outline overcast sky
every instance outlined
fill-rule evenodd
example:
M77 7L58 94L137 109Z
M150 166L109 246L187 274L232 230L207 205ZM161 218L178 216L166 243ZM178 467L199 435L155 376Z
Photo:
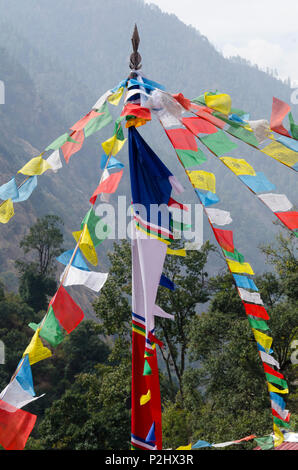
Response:
M298 0L251 0L247 1L233 0L145 0L146 3L153 3L159 6L163 11L174 14L183 22L196 28L212 42L225 56L239 55L264 68L276 69L280 77L285 78L290 77L293 82L298 83Z

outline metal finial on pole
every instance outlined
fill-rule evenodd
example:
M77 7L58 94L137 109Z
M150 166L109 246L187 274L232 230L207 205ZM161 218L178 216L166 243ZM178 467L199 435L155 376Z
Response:
M140 41L137 25L135 23L134 31L131 40L133 48L133 52L130 56L130 63L129 65L130 69L134 70L138 70L142 67L141 62L142 59L140 53L139 55L138 49Z

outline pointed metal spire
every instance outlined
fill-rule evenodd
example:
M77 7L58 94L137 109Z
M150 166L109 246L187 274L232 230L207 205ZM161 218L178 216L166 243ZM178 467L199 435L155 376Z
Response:
M131 40L133 48L133 52L130 57L130 63L129 65L130 69L134 70L138 70L142 67L141 62L142 59L140 53L139 55L138 49L140 41L137 25L135 23L134 31Z

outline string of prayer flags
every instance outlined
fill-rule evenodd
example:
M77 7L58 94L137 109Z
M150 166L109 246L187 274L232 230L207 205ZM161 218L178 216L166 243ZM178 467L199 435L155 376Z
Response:
M66 267L61 276L59 281L63 281L63 286L79 285L83 285L91 289L96 292L100 291L104 285L108 277L108 273L102 273L90 271L84 271L73 266L71 266L68 268Z
M53 309L55 317L56 317L60 324L68 334L72 332L79 324L84 318L84 314L80 307L78 306L62 285L61 285L54 296L50 301L50 305Z
M48 342L51 346L55 347L59 345L63 341L65 336L55 315L52 306L50 306L46 316L45 320L38 324L34 323L29 323L29 327L36 331L39 329L39 336ZM85 271L80 271L83 272Z
M5 450L23 450L30 434L36 422L37 416L8 404L4 401L0 399L0 443Z
M31 176L36 175L40 175L42 174L49 169L52 169L51 165L45 160L42 158L42 154L38 156L33 158L18 171L18 173L21 173L25 175Z
M98 260L96 251L91 237L88 228L86 224L85 224L83 229L79 231L75 232L72 233L76 241L77 242L82 253L85 257L91 264L95 266L98 264Z
M9 199L0 204L0 223L8 223L11 218L12 218L14 214L14 210L13 203L11 199Z
M24 358L27 354L28 355L30 364L31 365L52 356L52 352L46 347L43 344L39 336L40 330L40 328L37 328L37 329L31 340L31 341L25 350L23 354Z
M98 195L102 193L106 193L110 194L114 193L117 189L120 182L123 174L123 170L119 171L111 174L110 173L106 179L102 179L99 185L94 192L90 199L90 203L94 205L96 201Z

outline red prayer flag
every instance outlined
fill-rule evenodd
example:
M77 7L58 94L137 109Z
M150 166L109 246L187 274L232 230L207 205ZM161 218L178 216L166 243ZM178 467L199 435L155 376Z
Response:
M63 155L67 163L72 155L80 150L83 144L85 138L83 130L77 130L79 131L75 131L70 134L70 137L78 143L70 142L66 142L66 143L62 145L61 150L62 148Z
M182 121L185 126L194 134L196 135L201 134L212 134L217 132L218 130L213 124L199 117L190 117L186 118L183 118Z
M263 365L265 373L267 373L275 376L276 377L281 378L279 379L284 379L284 375L281 373L275 370L271 367L265 363L263 363Z
M91 198L90 199L90 203L93 204L95 203L97 196L101 193L110 193L108 194L114 193L117 189L123 174L123 170L120 171L115 173L110 174L108 178L101 182L94 192Z
M165 130L166 133L172 144L175 149L188 150L197 151L198 149L196 141L194 135L187 129L180 128L178 129L171 129Z
M23 450L26 444L28 438L36 422L37 416L21 409L19 409L1 400L0 401L0 444L7 450Z
M262 306L255 304L250 304L243 302L244 307L247 315L249 315L264 319L265 320L269 320L269 316L265 308Z
M212 228L215 236L220 246L224 249L229 252L234 252L233 236L233 232L228 230L218 229Z
M272 415L276 417L281 420L286 422L289 423L290 419L291 413L288 413L287 417L285 418L287 419L284 419L277 413L275 409L272 408Z
M83 129L90 120L101 115L105 113L99 113L94 110L91 110L91 111L73 125L70 129L74 131L78 131Z
M148 120L151 120L151 113L149 108L146 108L134 103L128 103L124 107L120 116L124 116L131 115Z
M239 443L245 441L247 441L253 439L257 437L256 435L250 435L248 436L238 440L234 441L234 443Z
M185 96L181 93L177 94L173 94L172 96L186 109L189 110L191 108L192 104L190 100L184 97Z
M61 285L55 295L52 299L50 303L54 311L55 316L59 322L62 327L69 333L73 331L84 318L84 314L80 307L78 306L62 285Z
M172 198L170 196L169 202L168 200L168 205L169 207L180 208L182 210L188 211L188 207L187 206L183 204L178 202Z
M291 136L287 130L286 130L282 124L283 120L288 113L290 112L291 108L288 104L274 97L273 96L272 110L270 124L271 129L276 132L283 135L290 137L292 137Z
M286 212L275 212L275 215L280 219L282 223L292 230L298 229L298 212L296 211L288 211Z
M150 332L149 331L148 338L151 342L159 345L161 349L164 345L163 342L158 339Z

